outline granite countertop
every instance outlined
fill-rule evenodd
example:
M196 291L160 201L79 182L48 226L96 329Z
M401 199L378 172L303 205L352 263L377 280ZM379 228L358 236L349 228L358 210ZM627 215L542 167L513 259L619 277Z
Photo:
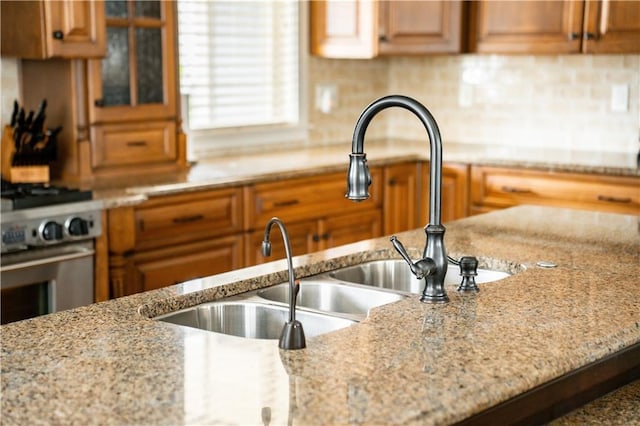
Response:
M307 424L392 423L447 424L457 422L546 382L640 342L640 217L541 207L521 206L448 223L445 238L448 253L455 257L469 254L479 257L480 266L513 272L512 277L481 285L479 294L462 295L447 287L451 302L442 305L422 304L416 296L373 309L362 323L309 339L303 351L279 351L276 340L249 340L151 320L151 316L286 281L286 262L280 260L98 304L2 326L2 424L264 424ZM296 274L299 278L367 260L397 257L386 237L295 257ZM424 231L420 229L397 235L414 255L424 246ZM538 261L555 262L558 266L549 270L535 266Z
M105 199L105 207L109 208L139 203L148 197L188 191L248 184L269 179L282 179L305 175L329 172L345 172L348 166L351 142L315 147L292 148L286 151L266 151L242 153L200 160L187 173L176 175L137 176L135 185L128 179L123 182L111 182L93 187L96 198ZM635 154L612 153L556 149L558 150L508 147L503 146L448 143L443 146L443 162L492 166L515 167L563 172L606 174L618 176L640 176ZM365 150L370 165L383 165L405 161L429 160L429 145L427 141L375 140L366 143Z

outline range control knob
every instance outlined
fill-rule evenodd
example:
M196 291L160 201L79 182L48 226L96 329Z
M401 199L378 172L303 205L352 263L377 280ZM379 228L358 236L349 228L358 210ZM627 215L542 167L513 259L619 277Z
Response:
M67 227L69 235L74 236L81 236L88 235L89 231L88 221L77 217L75 217L69 221Z
M52 221L45 223L42 227L41 234L42 238L46 241L50 241L61 240L63 237L63 229L62 225Z

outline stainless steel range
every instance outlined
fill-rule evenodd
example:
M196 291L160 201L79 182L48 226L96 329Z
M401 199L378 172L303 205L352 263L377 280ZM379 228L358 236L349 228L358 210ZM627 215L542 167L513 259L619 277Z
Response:
M64 187L53 187L45 185L23 184L16 185L2 181L2 212L0 219L2 238L2 253L0 258L1 288L1 320L2 324L90 304L94 302L94 241L101 233L101 219L102 201L92 200L92 191L81 191Z

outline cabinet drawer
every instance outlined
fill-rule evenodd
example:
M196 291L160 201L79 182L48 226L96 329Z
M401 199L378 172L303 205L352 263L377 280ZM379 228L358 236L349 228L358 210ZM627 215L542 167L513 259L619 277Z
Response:
M165 248L136 254L134 260L135 270L136 292L152 290L186 281L192 279L199 278L225 272L242 267L243 239L242 235L234 235L200 242L180 245Z
M249 187L247 206L248 216L247 221L248 227L255 229L264 226L271 217L276 216L286 222L312 219L351 212L360 212L364 209L371 209L381 207L382 201L382 168L371 168L372 184L369 189L371 199L358 203L354 202L345 198L346 188L346 173L336 173L310 177L290 179L281 181L259 184Z
M101 125L92 127L92 166L97 167L136 165L173 161L177 158L176 139L176 127L174 121L161 121L159 122L146 122L142 124Z
M214 236L242 232L242 188L231 188L230 189L184 193L179 195L165 196L151 199L135 211L136 241L136 249L152 248L158 246L202 239Z
M474 205L504 207L522 204L536 204L633 214L640 214L640 177L633 177L547 172L486 167L472 167L472 200Z

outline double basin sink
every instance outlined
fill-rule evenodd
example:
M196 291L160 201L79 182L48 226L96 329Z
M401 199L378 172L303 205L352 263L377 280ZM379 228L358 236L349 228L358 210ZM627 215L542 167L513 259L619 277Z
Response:
M422 293L424 281L415 278L404 261L393 259L368 262L301 279L297 302L296 319L302 323L307 338L316 336L350 326L364 319L372 308L401 300L412 295ZM274 286L249 292L156 317L156 320L240 337L258 339L279 339L283 324L288 320L289 283L285 282ZM485 283L499 280L510 276L506 272L478 269L476 283ZM460 283L459 269L457 265L449 265L444 286L456 286Z

